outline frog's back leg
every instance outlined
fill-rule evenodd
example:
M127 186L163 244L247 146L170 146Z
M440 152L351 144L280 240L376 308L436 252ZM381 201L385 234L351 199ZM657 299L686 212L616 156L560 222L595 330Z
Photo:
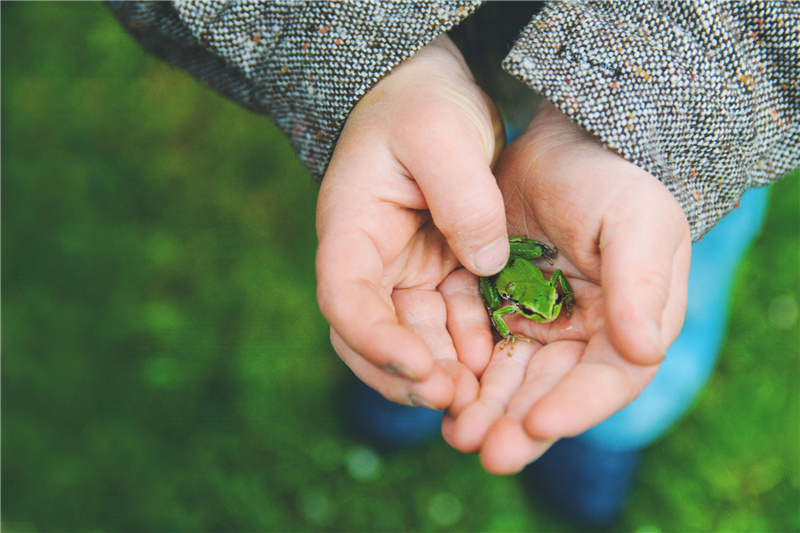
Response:
M551 248L537 240L521 237L509 237L510 253L512 257L519 257L530 260L536 259L542 256L548 263L552 264L552 260L559 254L555 248Z
M483 300L484 304L490 312L495 310L502 306L503 301L496 286L496 276L479 277L479 291Z
M550 282L553 287L556 287L557 283L561 285L563 306L566 311L567 318L571 318L572 314L572 309L574 301L574 296L570 285L566 277L561 270L557 269L552 274Z

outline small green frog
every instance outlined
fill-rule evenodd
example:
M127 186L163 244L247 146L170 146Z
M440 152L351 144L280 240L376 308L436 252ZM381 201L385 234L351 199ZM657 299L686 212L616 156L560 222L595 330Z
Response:
M493 276L481 277L479 287L482 298L495 328L504 338L501 349L511 342L509 356L512 355L515 340L519 339L530 342L525 336L511 334L502 316L520 313L525 317L536 322L545 323L553 321L558 317L563 305L568 319L572 316L573 293L566 277L561 270L555 270L549 280L545 279L541 270L529 260L543 258L551 265L558 252L538 241L522 237L511 237L509 241L511 250L509 259L503 270ZM556 291L559 283L564 295ZM510 301L509 305L503 305L503 300Z

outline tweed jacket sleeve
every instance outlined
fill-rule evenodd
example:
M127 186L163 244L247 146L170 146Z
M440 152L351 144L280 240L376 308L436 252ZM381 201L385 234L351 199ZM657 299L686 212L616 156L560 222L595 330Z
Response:
M109 2L112 11L133 36L151 53L189 73L250 110L268 115L289 138L298 156L316 179L321 180L332 154L335 142L351 109L365 93L396 65L468 16L481 2L472 0L455 1L395 2L364 0L354 2L319 0L227 1L219 0L175 0L171 2Z
M744 2L631 0L624 2L572 0L550 3L524 28L502 67L556 104L562 111L612 149L660 179L680 202L690 223L693 239L698 240L732 208L747 189L773 182L800 164L800 4L791 2ZM321 180L346 117L359 98L404 59L466 18L480 5L481 0L411 2L247 0L237 2L176 0L172 2L111 2L115 15L147 50L200 79L247 108L268 115L290 139L298 155L316 179Z
M800 2L765 2L685 0L681 2L636 0L623 2L581 1L549 3L525 29L504 62L505 69L534 88L609 147L660 179L679 201L685 212L695 241L733 209L746 189L771 183L800 165Z

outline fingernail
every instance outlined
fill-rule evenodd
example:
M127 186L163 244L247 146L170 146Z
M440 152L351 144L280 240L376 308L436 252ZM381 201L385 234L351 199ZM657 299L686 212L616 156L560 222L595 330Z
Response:
M495 273L504 267L508 257L509 251L508 237L504 236L481 248L474 256L474 262L476 269L483 273L490 274Z
M386 373L403 377L414 381L418 381L418 379L404 364L396 362L390 362L383 367L383 369Z
M663 344L661 337L661 332L660 328L655 321L651 319L647 321L646 326L649 335L659 351L663 359L667 358L666 357L666 350Z
M437 408L429 402L415 393L410 393L407 397L407 402L409 406L416 407L422 407L431 410L437 410Z

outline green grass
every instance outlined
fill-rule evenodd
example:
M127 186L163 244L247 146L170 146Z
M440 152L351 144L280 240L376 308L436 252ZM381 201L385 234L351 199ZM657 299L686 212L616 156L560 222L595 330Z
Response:
M313 531L317 530L568 531L568 527L531 502L516 480L484 474L476 457L459 454L440 442L378 459L344 431L337 402L349 372L330 349L326 325L315 305L314 206L317 187L293 156L289 144L267 119L248 113L193 80L145 55L100 3L2 3L2 518L4 531ZM800 175L796 173L775 185L767 227L741 268L733 305L731 331L717 372L693 413L648 455L624 528L631 531L799 531L800 509L800 335L796 311L800 293Z

